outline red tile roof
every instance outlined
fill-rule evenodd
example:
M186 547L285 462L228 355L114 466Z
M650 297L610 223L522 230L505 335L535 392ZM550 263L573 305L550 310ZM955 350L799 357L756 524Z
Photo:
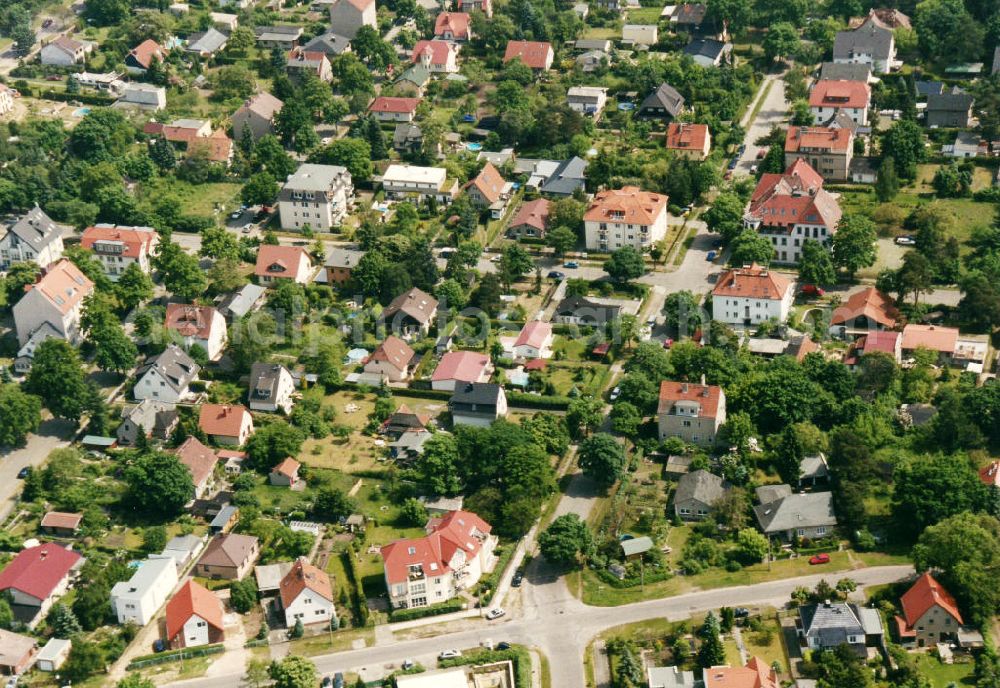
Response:
M547 361L544 359L538 358L527 362L524 366L524 371L543 370L547 367Z
M191 472L194 486L201 485L210 478L219 459L213 450L202 443L196 437L190 436L174 451L178 458Z
M535 320L525 324L521 331L515 343L515 347L524 346L530 346L536 348L540 348L552 334L553 330L551 323Z
M449 56L455 48L451 43L443 40L420 40L414 46L412 53L412 61L415 63L420 61L422 53L430 51L430 63L434 65L444 65L448 62Z
M991 462L991 463L979 470L978 474L981 481L985 484L991 486L1000 486L1000 460Z
M189 151L203 149L207 151L208 159L213 162L222 163L228 163L231 157L233 149L233 142L222 129L217 129L208 137L199 137L192 139L189 143Z
M175 331L185 337L189 336L207 340L211 337L214 324L221 323L220 319L213 318L218 312L214 307L188 304L171 303L167 305L166 311L165 324L166 329Z
M870 88L867 83L842 80L820 80L814 86L810 94L809 101L810 106L815 107L850 108L866 108L870 101Z
M843 213L835 197L823 188L823 178L803 159L797 159L782 175L771 173L762 175L751 197L747 214L765 227L783 229L790 232L797 224L824 225L830 234L835 231Z
M205 404L200 408L199 419L199 427L208 435L215 435L231 437L238 437L245 418L250 417L249 411L240 405Z
M84 298L92 293L94 289L93 283L68 259L62 259L48 270L35 284L26 287L25 291L38 290L48 302L54 306L64 315L74 309Z
M450 33L453 37L469 39L470 35L470 14L462 12L443 12L437 15L435 23L434 36L442 36L446 33Z
M510 226L515 227L525 225L533 227L542 232L546 230L550 211L550 202L548 199L540 198L523 204L514 217Z
M898 321L899 313L892 299L873 287L867 287L850 295L847 300L835 309L831 318L831 324L842 324L863 316L888 329L894 328Z
M259 277L265 276L295 278L303 261L308 265L309 261L308 253L301 247L272 245L266 244L259 247L254 274Z
M520 41L512 40L508 42L503 60L504 64L516 58L521 60L525 65L533 69L545 69L549 66L547 61L552 53L552 47L550 43L546 42Z
M286 457L285 459L273 468L271 472L293 479L297 478L299 469L302 465L297 461L290 457Z
M79 553L53 543L46 543L20 551L0 574L0 592L13 589L40 600L46 600L55 590L77 564L83 560Z
M666 148L677 150L693 150L704 151L710 135L708 126L704 124L677 122L671 122L668 127L666 137Z
M220 631L224 629L223 620L224 615L222 602L216 595L192 579L188 579L172 598L168 602L166 608L166 618L167 640L172 641L182 631L185 624L192 616L197 615L207 623Z
M465 189L475 187L488 203L493 204L499 200L506 183L496 168L488 161L478 175L467 183Z
M153 59L162 60L164 55L164 50L154 39L147 39L131 50L129 54L137 63L143 67L148 69L151 64Z
M477 556L485 538L491 533L491 526L475 514L467 511L451 511L442 518L433 520L429 523L430 533L422 538L398 540L381 548L386 576L389 585L407 580L411 567L420 568L425 576L438 576L450 571L450 562L458 550L465 551L467 560Z
M805 149L841 153L846 153L853 146L852 139L853 135L850 129L842 128L818 127L804 127L790 126L786 135L785 146L785 153L795 153Z
M955 328L943 327L932 325L909 324L904 327L902 334L902 350L913 350L922 347L948 354L953 353L956 349L959 330Z
M40 527L47 528L74 530L78 529L83 517L82 513L73 513L50 511L45 514L40 523Z
M324 571L300 558L292 566L280 583L279 592L283 607L287 608L294 603L303 590L307 589L330 602L334 602L332 585L329 577Z
M412 348L401 339L391 334L380 344L368 359L370 361L388 362L400 371L405 370L412 360L415 354Z
M690 401L697 402L700 406L698 417L713 418L718 417L722 391L720 387L712 385L705 385L674 381L661 381L659 395L658 414L669 413L677 401Z
M150 254L154 245L158 240L158 234L150 229L116 225L89 226L83 233L81 239L81 247L92 250L96 242L119 242L124 245L122 256L135 259L141 256Z
M477 382L490 362L489 356L475 352L465 351L447 352L441 359L432 376L432 381L456 380L463 382Z
M664 194L642 191L639 187L627 186L618 189L598 192L585 213L584 220L595 222L612 222L645 225L652 225L661 214L666 211L668 197Z
M909 627L914 627L932 606L936 605L940 607L961 625L963 621L954 597L933 578L929 572L925 572L901 598L901 605L904 617Z
M417 98L394 97L380 96L373 101L369 108L369 112L411 114L415 112L419 104L421 99Z
M703 670L703 677L705 688L779 688L778 676L765 661L753 656L745 667L716 666Z
M782 300L791 287L791 282L785 277L755 263L747 267L730 269L721 276L712 292L714 297L740 297L773 300Z

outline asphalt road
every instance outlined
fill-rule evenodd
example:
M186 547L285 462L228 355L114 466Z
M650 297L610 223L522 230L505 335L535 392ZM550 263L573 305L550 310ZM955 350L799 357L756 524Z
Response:
M767 75L761 89L767 88L767 82L772 84L758 113L746 128L746 135L744 141L745 149L735 170L736 175L750 175L752 166L757 162L757 154L759 148L755 142L760 138L767 135L773 127L785 125L788 114L789 105L784 95L784 83L780 75Z
M26 444L22 449L6 450L0 449L0 522L4 521L14 508L17 496L22 486L22 481L17 478L17 473L23 468L29 466L36 467L45 462L52 450L67 446L74 433L75 427L73 422L59 419L50 419L43 422L37 432L28 436Z
M594 636L607 628L654 618L683 619L697 613L725 606L783 606L797 586L814 587L821 579L830 575L818 574L753 585L689 593L666 599L608 608L589 607L571 596L560 578L548 581L549 572L529 570L525 590L537 586L543 590L532 593L542 605L526 608L522 618L475 623L474 627L451 632L446 627L435 637L390 642L361 650L354 650L313 657L318 670L324 675L339 671L388 673L397 668L404 659L433 657L442 650L450 648L464 649L504 640L536 647L547 656L553 673L552 688L580 688L585 685L583 662L585 648ZM847 574L858 583L859 594L867 586L884 584L904 579L914 571L910 566L888 566L857 570ZM170 685L197 688L231 688L242 683L240 676L233 674L178 682Z

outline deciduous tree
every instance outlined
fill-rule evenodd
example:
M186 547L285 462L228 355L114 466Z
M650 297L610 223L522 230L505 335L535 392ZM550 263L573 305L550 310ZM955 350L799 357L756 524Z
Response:
M577 514L571 513L562 515L555 519L539 537L539 545L542 555L550 562L558 566L570 567L577 565L579 555L588 552L592 544L592 536L586 523Z

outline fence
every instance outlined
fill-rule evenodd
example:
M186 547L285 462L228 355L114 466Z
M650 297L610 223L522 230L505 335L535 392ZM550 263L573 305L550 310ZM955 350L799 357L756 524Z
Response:
M146 655L132 660L127 667L127 670L134 670L166 663L170 662L196 658L224 652L224 646L220 644L198 647L198 648L170 651L155 655Z

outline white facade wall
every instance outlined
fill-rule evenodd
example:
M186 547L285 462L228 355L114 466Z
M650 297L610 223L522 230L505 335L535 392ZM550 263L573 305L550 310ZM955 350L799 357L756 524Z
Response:
M82 300L72 309L64 314L54 305L37 289L31 289L14 305L13 312L19 345L23 346L30 338L32 333L42 325L46 323L50 324L59 332L61 336L72 344L77 345L81 340L80 325L80 317L82 306Z
M182 632L184 640L184 647L188 648L208 645L210 640L208 623L198 615L193 614L184 625Z
M137 382L133 390L133 395L136 400L153 399L177 404L188 392L186 388L177 393L171 385L166 382L155 368L150 368Z
M176 567L171 559L149 559L142 563L130 580L117 583L111 591L111 605L116 615L119 625L131 622L141 626L148 624L167 600L171 592L178 582Z
M585 222L586 247L591 250L612 251L629 245L639 251L647 251L657 242L664 238L667 228L667 211L664 207L651 225L589 221Z
M333 603L306 587L284 611L286 626L290 628L294 626L297 620L301 620L304 625L319 623L329 623L335 614Z
M828 121L840 111L846 114L857 124L864 126L868 126L868 107L858 108L851 108L831 106L810 106L816 125Z
M61 235L56 236L37 254L30 245L23 241L12 232L0 239L0 268L4 268L18 262L33 262L41 267L45 267L57 261L63 256L64 246ZM0 114L3 114L3 98L4 92L0 92Z
M787 320L794 298L794 289L790 288L782 300L726 296L715 296L712 301L713 309L713 319L732 325L743 325L747 323L754 325L773 319L783 322Z

